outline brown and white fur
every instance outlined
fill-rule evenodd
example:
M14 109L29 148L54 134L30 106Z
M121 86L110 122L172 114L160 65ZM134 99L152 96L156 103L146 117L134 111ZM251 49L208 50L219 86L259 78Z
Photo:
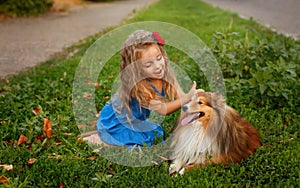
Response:
M171 158L173 159L169 173L173 174L177 172L183 173L185 169L186 171L193 167L198 167L212 163L217 164L224 164L240 162L241 160L246 158L254 152L257 147L261 144L258 132L255 128L234 109L226 105L225 101L222 95L217 93L202 92L201 90L187 105L183 106L183 110L186 114L186 116L174 131L171 142L171 147L173 151Z

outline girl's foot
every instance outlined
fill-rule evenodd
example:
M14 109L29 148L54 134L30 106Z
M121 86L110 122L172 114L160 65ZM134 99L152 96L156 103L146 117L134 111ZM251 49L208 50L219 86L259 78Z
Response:
M103 144L103 143L99 136L97 135L99 134L93 134L89 136L83 138L83 140L88 142L90 144L94 144L92 145L97 144L99 144L97 145Z

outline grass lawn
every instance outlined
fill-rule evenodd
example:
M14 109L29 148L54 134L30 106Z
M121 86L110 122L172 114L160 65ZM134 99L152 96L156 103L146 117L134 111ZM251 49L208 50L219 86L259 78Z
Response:
M101 36L114 28L108 29L102 33L90 37L67 49L63 53L48 61L21 74L0 81L0 165L13 165L13 170L7 170L4 166L0 166L0 186L15 187L83 187L205 187L298 187L300 183L300 171L299 166L300 150L299 137L300 117L299 113L300 103L299 96L300 92L300 42L276 33L250 20L242 20L235 14L218 9L197 0L161 0L141 12L136 13L133 18L126 20L125 24L143 21L160 21L172 23L185 28L200 37L208 46L217 59L225 80L227 94L226 99L227 103L235 108L252 124L258 129L262 141L262 145L255 154L240 163L227 166L217 165L212 165L188 172L182 176L172 177L168 176L168 162L163 162L153 166L139 167L133 167L116 164L95 153L89 145L77 139L80 132L75 121L73 110L72 86L77 66L84 54L91 44ZM118 73L119 56L115 55L103 69L98 79L98 84L95 89L96 107L99 111L111 94L111 87L114 79ZM188 74L190 78L198 81L198 86L209 90L204 78L198 75L193 67L193 60L174 48L165 46L171 60L178 63ZM53 126L53 133L50 139L44 137L42 131L44 117L49 118ZM168 135L175 120L176 114L166 117L162 124ZM21 134L29 139L25 143L17 145ZM84 127L91 127L95 126L95 121L87 121ZM36 116L32 111L35 109L42 109Z

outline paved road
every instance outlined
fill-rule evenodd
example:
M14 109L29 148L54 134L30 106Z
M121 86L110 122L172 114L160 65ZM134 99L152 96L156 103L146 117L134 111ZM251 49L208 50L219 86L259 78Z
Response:
M32 67L50 58L54 53L61 52L64 47L68 47L82 39L99 32L107 27L119 24L125 18L132 13L133 10L143 8L157 0L127 0L125 1L118 1L111 3L107 3L79 6L71 8L68 13L50 13L34 18L27 18L7 19L3 22L0 22L0 78L17 73L29 67ZM292 35L294 37L300 36L300 5L300 0L204 0L204 1L220 7L226 9L236 12L242 16L247 18L252 17L259 22L272 27L283 33Z
M281 33L283 33L299 39L300 31L300 0L202 0L211 4L219 7L225 9L238 13L242 17L247 18L251 17L258 22L274 29Z
M48 13L42 16L31 18L27 18L7 19L0 23L0 78L3 77L14 74L45 61L50 58L54 54L62 51L63 48L71 45L86 37L97 33L110 26L116 25L122 22L127 17L132 14L133 10L139 10L146 7L151 3L155 2L155 0L127 0L125 1L118 1L111 3L101 3L78 6L71 8L67 13Z

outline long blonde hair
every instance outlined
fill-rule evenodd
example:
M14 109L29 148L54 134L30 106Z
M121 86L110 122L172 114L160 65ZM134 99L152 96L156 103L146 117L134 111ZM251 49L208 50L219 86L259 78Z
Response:
M150 84L148 78L144 77L141 73L141 63L139 62L143 49L147 48L152 45L157 44L165 62L165 72L164 76L162 80L163 84L163 88L165 93L165 98L168 100L173 100L177 97L177 93L175 88L176 80L173 72L172 72L166 52L161 44L151 38L152 37L152 33L145 31L140 31L139 29L139 34L146 35L141 41L141 36L140 38L133 35L129 36L123 47L121 51L121 58L120 69L121 73L120 80L121 85L118 91L119 98L120 102L120 110L122 111L126 108L126 114L128 121L131 113L131 106L132 102L131 97L135 98L141 106L146 108L150 106L149 105L150 100L157 99L162 99L162 97L158 95ZM138 41L134 40L138 38Z

